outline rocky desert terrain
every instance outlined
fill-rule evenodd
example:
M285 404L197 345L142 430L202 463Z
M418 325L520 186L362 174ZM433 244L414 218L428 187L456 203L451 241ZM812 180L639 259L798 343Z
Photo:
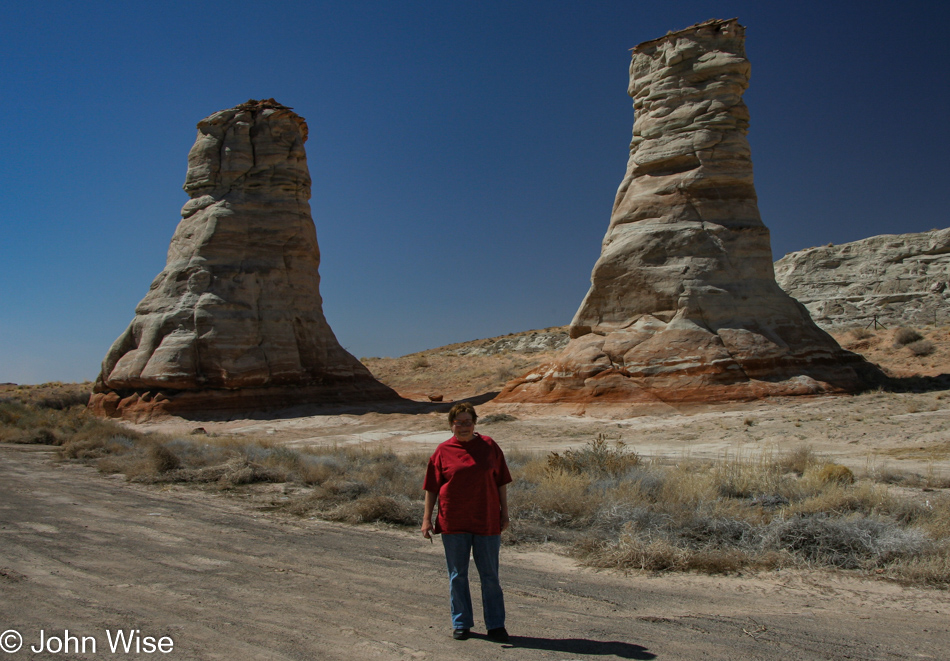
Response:
M173 638L175 659L336 659L512 658L521 659L631 658L636 659L878 659L943 658L950 647L950 594L938 587L917 587L860 573L800 568L713 574L585 569L556 543L515 544L502 550L512 644L497 646L480 637L460 644L448 636L441 549L422 540L412 529L379 523L359 526L292 514L275 505L296 487L277 484L245 489L210 490L182 484L148 484L61 459L54 446L3 443L0 572L0 622L35 646L40 634L62 637L64 631L97 639L98 653L71 654L69 658L99 658L117 628ZM648 461L763 454L805 445L851 468L859 479L871 475L928 504L950 487L950 328L918 328L934 350L923 357L895 343L896 329L839 332L837 341L879 363L894 378L892 386L856 395L776 398L746 403L699 405L623 418L578 417L568 410L496 412L490 398L515 371L530 369L553 355L564 342L564 329L548 329L443 347L399 358L364 358L377 379L415 401L411 410L292 410L267 419L187 420L179 418L122 424L127 429L175 436L236 438L290 448L323 447L384 448L400 454L426 454L447 437L444 410L452 399L480 401L481 428L512 454L577 449L598 436L623 441ZM48 384L42 387L3 386L3 395L52 404L80 396L91 384ZM20 652L9 658L55 658L57 654Z

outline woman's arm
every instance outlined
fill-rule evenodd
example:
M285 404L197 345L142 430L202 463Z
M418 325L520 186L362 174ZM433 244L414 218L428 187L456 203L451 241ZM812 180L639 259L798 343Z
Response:
M507 529L509 525L509 518L507 498L507 484L498 487L498 491L500 506L500 514L501 530L503 531Z
M431 532L433 529L432 516L437 497L437 492L430 491L426 491L425 496L424 515L421 529L424 537L430 539L431 539Z

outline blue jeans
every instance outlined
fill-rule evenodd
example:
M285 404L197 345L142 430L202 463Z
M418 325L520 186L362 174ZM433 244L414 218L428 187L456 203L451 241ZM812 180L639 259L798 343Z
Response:
M469 588L468 571L470 553L473 557L480 578L483 613L486 629L500 628L505 626L505 611L503 594L498 577L500 542L500 535L489 536L461 533L461 534L441 534L444 548L450 583L450 592L452 623L453 629L470 629L474 626L472 602Z

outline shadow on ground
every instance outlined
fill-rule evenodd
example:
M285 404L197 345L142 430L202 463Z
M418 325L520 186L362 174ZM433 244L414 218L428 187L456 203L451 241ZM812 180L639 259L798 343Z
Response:
M941 374L934 376L915 376L898 378L892 377L886 379L882 385L882 389L890 392L909 393L920 393L946 390L950 389L950 374Z
M655 659L656 655L650 652L644 647L639 645L617 641L602 641L580 638L544 638L520 636L511 636L510 641L504 648L529 649L589 655L613 656L623 659L631 659L646 660ZM473 638L485 636L473 634Z
M176 411L172 414L185 420L204 421L224 421L236 419L249 420L279 420L323 415L361 415L370 413L391 414L428 414L433 412L446 413L458 402L468 402L477 406L490 401L498 395L500 391L492 391L448 402L427 402L401 398L396 400L357 402L350 404L304 404L282 409L215 413L184 411Z

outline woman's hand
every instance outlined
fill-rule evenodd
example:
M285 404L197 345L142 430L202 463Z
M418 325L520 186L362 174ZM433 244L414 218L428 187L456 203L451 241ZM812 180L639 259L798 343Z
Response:
M432 518L437 498L437 492L426 491L425 498L423 522L421 528L423 535L423 537L432 541L431 534L434 528L432 521Z

